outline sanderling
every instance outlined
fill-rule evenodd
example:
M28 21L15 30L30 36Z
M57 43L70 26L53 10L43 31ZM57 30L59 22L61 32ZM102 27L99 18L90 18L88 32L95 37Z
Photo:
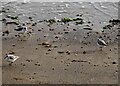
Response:
M98 38L97 43L98 47L99 45L102 51L102 48L107 46L106 42L102 39L100 38Z
M6 55L4 59L8 62L10 62L9 66L10 65L11 67L12 63L14 63L19 57L20 56L11 55L13 54L10 54Z
M15 29L14 30L18 32L18 35L17 36L21 38L21 41L23 39L22 36L25 38L30 36L32 34L30 33L32 32L28 31L28 28L24 23L21 27L21 25L17 27L19 28Z
M28 29L25 25L24 23L23 26L18 26L18 28L17 29L13 29L16 31L20 33L21 34L27 33L28 31Z

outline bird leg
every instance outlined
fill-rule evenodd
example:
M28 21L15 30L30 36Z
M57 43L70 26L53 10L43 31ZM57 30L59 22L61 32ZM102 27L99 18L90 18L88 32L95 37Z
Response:
M100 47L100 51L102 51L102 47Z
M12 66L13 62L12 62L8 65L11 66Z

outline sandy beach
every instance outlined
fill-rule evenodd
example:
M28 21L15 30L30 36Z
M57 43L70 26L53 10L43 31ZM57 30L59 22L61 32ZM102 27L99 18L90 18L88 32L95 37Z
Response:
M118 23L112 21L118 17L118 7L117 3L111 2L103 2L99 3L95 2L96 3L85 2L81 3L77 2L56 2L34 3L35 2L27 3L22 3L12 2L10 3L4 3L4 11L0 12L3 13L2 18L3 25L2 26L2 32L4 32L2 39L2 80L3 84L117 84L118 82L118 34ZM18 32L14 30L17 26L23 24L27 24L28 29L32 34L29 36L25 35L25 38L22 34L21 38L17 37ZM14 62L10 67L8 62L4 60L5 55L9 53L19 56L20 58ZM97 44L97 39L101 36L108 46L102 48L102 51ZM58 21L64 18L64 22ZM71 21L66 22L65 18ZM7 30L10 34L5 34ZM18 17L12 17L16 15ZM83 20L83 23L79 22Z

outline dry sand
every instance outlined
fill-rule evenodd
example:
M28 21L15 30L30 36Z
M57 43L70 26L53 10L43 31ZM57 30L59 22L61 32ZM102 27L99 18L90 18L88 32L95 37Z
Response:
M10 8L9 13L4 13L3 18L8 14L13 15L19 14L20 23L31 22L26 16L32 16L33 18L32 23L41 20L48 19L56 17L60 19L68 16L73 18L77 16L75 15L83 13L83 18L86 22L82 25L76 25L72 22L69 23L69 27L67 24L55 23L49 27L47 22L40 22L33 26L29 26L33 29L32 34L26 41L21 41L17 39L19 38L14 36L18 33L14 30L17 26L12 24L7 25L7 26L3 24L3 31L9 30L10 34L7 36L3 36L2 41L3 47L2 54L4 59L6 53L13 52L20 57L12 66L9 66L7 62L3 60L2 68L3 70L2 74L3 78L3 84L60 84L117 84L118 80L118 46L116 38L117 33L117 29L114 25L113 29L107 30L103 33L101 33L102 26L109 24L109 20L113 18L117 18L117 3L109 3L104 3L68 3L27 3L29 4L12 3L6 4L5 8ZM108 46L104 47L101 52L100 49L97 45L97 38L101 35L106 42L108 41ZM93 30L85 30L82 28L86 25L90 25ZM41 44L44 42L48 42L47 46ZM111 39L111 41L106 38L108 35ZM64 29L69 32L66 35ZM91 20L92 24L86 23ZM101 4L107 8L100 7ZM50 29L55 29L51 32ZM73 31L74 28L77 31ZM101 34L97 34L97 32L100 33ZM89 36L87 36L88 34L89 32ZM68 4L68 8L67 5Z

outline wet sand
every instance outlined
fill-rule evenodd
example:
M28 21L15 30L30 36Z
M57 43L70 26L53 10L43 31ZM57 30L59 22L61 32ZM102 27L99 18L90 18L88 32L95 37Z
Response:
M4 25L4 22L2 28L3 32L7 30L10 32L8 36L2 36L2 43L3 49L2 51L3 59L7 53L12 52L16 55L20 57L12 66L9 66L7 62L3 60L2 68L3 70L2 74L3 78L3 84L117 84L118 80L118 54L117 33L118 29L116 24L110 29L101 29L105 26L109 24L109 19L117 19L117 3L106 3L108 2L102 3L65 3L30 3L26 4L14 3L10 3L5 6L6 10L9 6L9 13L4 13L3 18L5 18L5 15L18 15L20 24L28 22L29 30L32 30L32 34L26 41L22 41L17 37L14 36L18 33L14 30L17 25L12 24ZM60 22L54 23L49 25L49 23L41 20L50 19L56 17L59 19L66 17L75 18L77 14L83 14L82 18L83 18L85 24L75 25L75 22L71 22L64 24ZM100 35L107 43L108 41L108 46L104 47L101 52L97 43L97 39ZM91 30L87 30L83 29L88 25L93 29ZM30 21L28 17L32 17L34 21ZM36 22L38 24L30 26ZM8 18L7 22L8 21L13 21ZM90 21L92 23L87 23ZM104 5L101 7L99 6Z

